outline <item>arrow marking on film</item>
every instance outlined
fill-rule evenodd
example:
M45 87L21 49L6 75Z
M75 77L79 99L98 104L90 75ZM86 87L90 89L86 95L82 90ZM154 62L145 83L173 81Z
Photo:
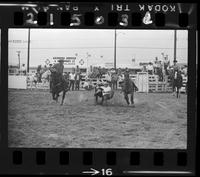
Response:
M93 175L97 175L95 174L101 173L99 171L92 168L89 169L92 171L84 171L81 173L87 173Z

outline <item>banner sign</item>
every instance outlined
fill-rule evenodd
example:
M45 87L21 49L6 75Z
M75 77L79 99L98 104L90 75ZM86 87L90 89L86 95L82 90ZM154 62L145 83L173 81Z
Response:
M62 59L63 61L64 59L64 65L74 65L75 67L76 62L75 64L76 57L53 57L53 59L55 63L59 61L58 60Z
M114 67L114 63L110 62L112 63L105 63L105 67L108 68L113 68Z

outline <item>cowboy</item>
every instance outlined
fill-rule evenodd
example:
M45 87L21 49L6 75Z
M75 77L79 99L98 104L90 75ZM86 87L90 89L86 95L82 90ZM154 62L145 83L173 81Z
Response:
M128 68L125 68L124 77L125 79L125 77L129 77L129 72Z
M75 71L76 75L78 73L80 73L80 69L78 65L77 64Z
M41 82L41 74L42 66L40 65L38 65L37 70L37 74L38 82Z
M111 72L109 70L105 75L105 79L109 84L110 86L111 84Z
M175 90L175 80L174 82L175 78L176 71L177 73L179 70L179 68L177 64L177 60L176 59L173 61L174 65L172 67L172 82L171 80L172 84L172 90L174 94Z
M102 99L104 100L108 100L112 98L114 94L114 92L109 85L108 81L107 83L106 81L103 86L100 84L98 84L96 88L95 97L97 95L104 98Z
M80 72L76 72L75 77L75 90L79 90L80 88L81 74Z
M73 68L71 73L69 75L70 84L69 88L71 89L71 87L73 92L74 89L75 81L76 77L75 79L76 76L75 69Z
M177 60L176 59L172 62L174 62L173 69L175 71L179 69L178 65L177 64Z
M63 76L64 65L64 61L65 60L61 59L57 61L59 62L53 65L53 67L49 70L55 72L56 72L56 73L58 77L60 82L62 82Z
M107 96L110 95L111 91L112 91L111 87L110 87L108 82L107 82L103 85L105 86L100 87L103 88L103 96Z

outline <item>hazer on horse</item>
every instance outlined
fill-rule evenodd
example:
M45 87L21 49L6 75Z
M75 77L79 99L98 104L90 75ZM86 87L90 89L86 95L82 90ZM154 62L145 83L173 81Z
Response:
M64 64L64 60L58 60L59 63L56 63L51 69L50 67L51 75L51 83L52 81L51 89L53 100L56 100L56 102L58 101L59 93L62 92L63 92L61 104L62 106L65 98L66 91L67 92L69 89L69 81L68 77L64 75L63 77L63 71L64 67L63 62Z
M180 69L177 65L177 60L174 60L173 71L172 69L171 76L171 80L172 86L173 96L176 91L176 97L179 98L180 98L180 88L181 88L183 84L183 80L182 75Z
M122 91L124 94L124 98L126 101L129 106L131 101L132 106L133 104L134 106L134 92L138 90L138 89L134 82L129 78L129 73L127 72L125 72L124 77L124 81L120 83L121 88L122 86ZM131 100L130 102L129 99L129 95L131 96Z
M176 92L176 97L179 98L180 98L180 90L183 84L182 81L183 83L182 75L180 70L175 70L174 72L174 76L172 80L173 92L173 93Z
M101 103L102 104L103 104L105 100L106 103L108 99L109 100L113 98L114 94L114 92L109 85L109 83L107 82L103 84L103 83L96 84L98 85L95 87L95 95L94 93L96 103L98 103L98 97L102 98Z

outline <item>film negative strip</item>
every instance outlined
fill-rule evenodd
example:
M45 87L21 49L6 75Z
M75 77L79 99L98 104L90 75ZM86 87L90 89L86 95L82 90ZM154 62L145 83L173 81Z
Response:
M196 144L197 118L196 114L197 72L197 5L193 3L153 3L77 2L60 2L28 3L0 3L1 63L1 108L0 131L0 174L52 174L101 176L162 175L196 175Z

